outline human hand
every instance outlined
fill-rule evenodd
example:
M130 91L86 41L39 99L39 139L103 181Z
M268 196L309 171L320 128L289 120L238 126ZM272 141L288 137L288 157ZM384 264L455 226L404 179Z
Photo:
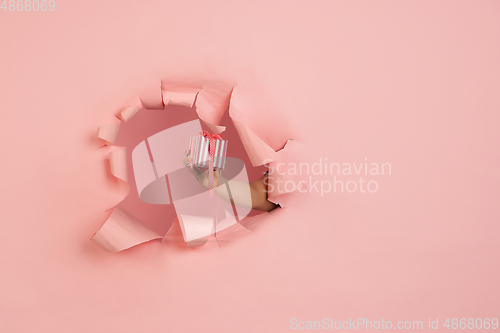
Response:
M208 169L202 169L198 168L193 165L191 160L189 157L189 150L188 148L185 152L186 157L183 161L183 164L188 168L189 172L193 174L198 182L204 187L208 189L209 185L208 174ZM218 187L218 174L214 169L214 187Z

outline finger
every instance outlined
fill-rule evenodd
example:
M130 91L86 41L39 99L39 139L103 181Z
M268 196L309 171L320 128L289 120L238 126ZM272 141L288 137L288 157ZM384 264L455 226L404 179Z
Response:
M184 161L186 166L192 165L192 160L188 157L183 160Z
M189 164L188 167L189 172L196 176L199 175L198 169L197 169L191 164Z

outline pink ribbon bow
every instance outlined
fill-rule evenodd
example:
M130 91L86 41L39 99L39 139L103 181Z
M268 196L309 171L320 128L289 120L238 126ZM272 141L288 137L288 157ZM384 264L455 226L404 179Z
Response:
M210 157L208 174L209 188L209 195L213 197L214 177L214 170L213 166L214 164L215 144L217 139L222 141L222 137L218 134L212 134L206 131L203 131L199 133L200 135L209 139L209 155Z

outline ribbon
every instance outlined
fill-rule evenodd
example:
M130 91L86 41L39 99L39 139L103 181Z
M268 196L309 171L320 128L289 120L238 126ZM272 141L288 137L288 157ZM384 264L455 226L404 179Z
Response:
M214 164L214 160L215 148L216 140L222 140L222 137L218 134L211 134L207 131L203 131L199 133L199 134L204 137L209 139L209 153L210 159L209 163L208 178L209 193L210 197L212 197L214 192L213 188L214 186L214 170L213 166Z

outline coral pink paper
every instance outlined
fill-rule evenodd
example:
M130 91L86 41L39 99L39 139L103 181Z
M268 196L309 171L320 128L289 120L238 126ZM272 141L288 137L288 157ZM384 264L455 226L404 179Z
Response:
M115 208L103 227L92 237L93 241L104 249L110 252L114 252L121 251L135 245L156 239L160 239L163 238L147 227L131 214L127 212L124 208L118 206Z

